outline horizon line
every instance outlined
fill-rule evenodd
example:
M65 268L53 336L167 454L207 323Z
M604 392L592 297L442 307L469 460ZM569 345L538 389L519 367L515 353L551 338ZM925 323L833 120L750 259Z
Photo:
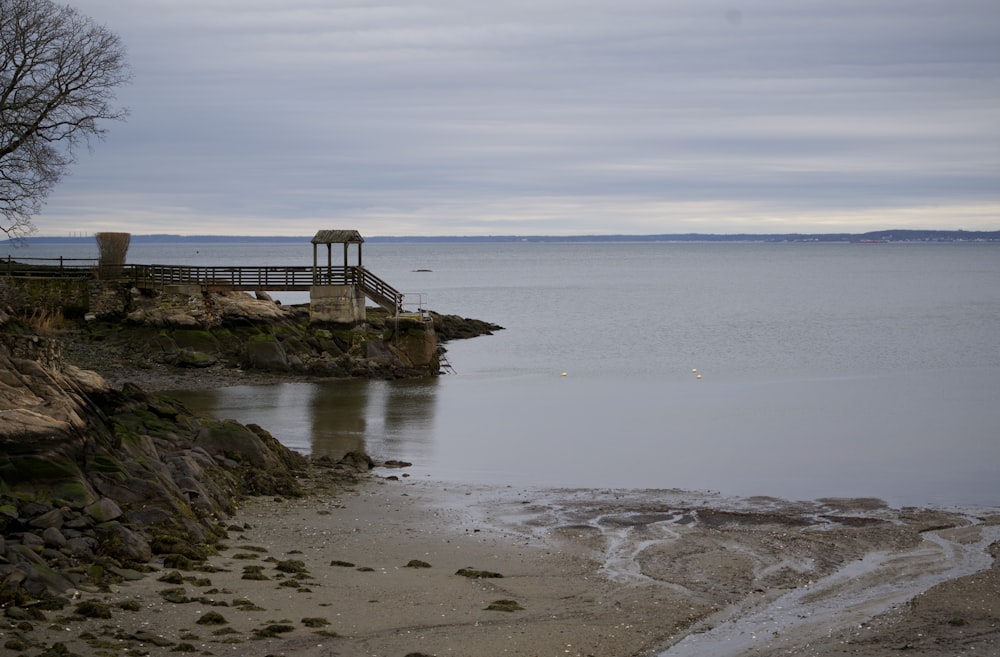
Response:
M826 237L901 234L1000 234L1000 229L992 230L900 228L859 231L801 232L797 231L783 232L699 232L695 231L664 233L595 233L553 234L494 234L472 235L450 234L390 235L374 235L364 237L365 241L372 240L422 240L437 239L460 240L497 240L506 239L529 240L545 239L549 240L594 238L637 239L680 237L688 238L701 236L718 238L747 237L759 238L797 236L804 237ZM311 240L313 235L268 235L201 233L131 233L131 238L183 238L242 239ZM69 240L94 239L96 232L85 234L53 235L49 234L7 238L7 242L20 241L29 242L33 239L52 240Z

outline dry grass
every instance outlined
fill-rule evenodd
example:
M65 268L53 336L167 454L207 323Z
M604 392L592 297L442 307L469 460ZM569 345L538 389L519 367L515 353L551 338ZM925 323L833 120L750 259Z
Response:
M50 336L60 334L65 330L66 322L61 309L38 308L31 311L22 313L16 318L22 323L29 327L39 336Z

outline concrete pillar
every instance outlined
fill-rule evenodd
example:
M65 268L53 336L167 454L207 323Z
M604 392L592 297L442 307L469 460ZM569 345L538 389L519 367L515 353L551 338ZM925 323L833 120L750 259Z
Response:
M365 321L365 298L360 289L352 285L315 285L310 287L310 321L324 323L356 324Z

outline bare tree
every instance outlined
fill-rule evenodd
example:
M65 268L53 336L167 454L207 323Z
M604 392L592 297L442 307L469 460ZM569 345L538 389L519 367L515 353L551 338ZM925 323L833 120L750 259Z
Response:
M0 0L0 229L10 237L22 237L35 231L31 217L38 213L48 195L74 160L74 151L82 144L90 145L90 137L102 137L105 131L100 122L104 120L123 120L127 114L127 109L115 106L115 89L131 79L124 47L116 35L69 7L47 0Z

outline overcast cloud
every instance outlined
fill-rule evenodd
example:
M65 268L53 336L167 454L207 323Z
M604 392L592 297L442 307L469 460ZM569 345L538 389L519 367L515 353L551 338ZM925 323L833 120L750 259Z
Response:
M72 0L70 5L122 36L134 71L134 83L119 94L132 113L77 163L36 220L40 235L119 230L135 233L310 235L320 228L356 228L366 235L427 235L861 231L891 227L1000 230L1000 0L768 0L726 3L709 0L384 0Z

